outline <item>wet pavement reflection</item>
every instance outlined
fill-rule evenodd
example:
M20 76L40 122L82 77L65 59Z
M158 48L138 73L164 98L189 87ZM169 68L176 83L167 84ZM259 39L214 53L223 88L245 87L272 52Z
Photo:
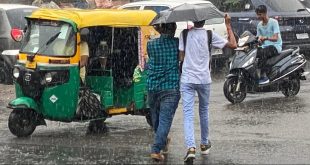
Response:
M210 103L210 137L213 146L210 153L207 157L200 155L198 149L195 164L306 164L310 162L310 131L308 127L310 123L310 105L309 100L310 80L302 81L300 92L296 97L286 98L281 92L273 93L249 94L243 103L233 105L224 98L223 91L224 76L227 72L224 68L221 72L213 73L214 81L212 85L212 91ZM88 123L64 123L47 121L47 127L43 126L38 127L30 138L17 138L8 131L7 122L10 110L5 108L8 102L14 98L14 88L10 85L0 85L0 164L124 164L160 164L164 163L171 164L183 164L183 157L186 151L183 136L183 120L181 102L175 116L170 135L172 139L166 161L161 163L153 162L149 157L151 145L153 141L153 133L143 116L134 116L128 115L114 116L105 121L108 129L106 133L94 135L86 134ZM198 110L195 115L196 135L196 143L199 144L199 129ZM198 108L198 102L194 105Z

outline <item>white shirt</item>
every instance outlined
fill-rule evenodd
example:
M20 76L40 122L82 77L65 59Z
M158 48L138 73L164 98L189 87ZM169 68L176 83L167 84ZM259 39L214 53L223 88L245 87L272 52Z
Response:
M182 83L205 84L209 84L212 82L210 73L209 64L210 54L209 56L208 40L207 31L203 28L194 28L189 31L187 37L185 55L182 71L181 80ZM212 46L219 48L223 48L228 41L217 34L213 32L212 35ZM183 35L181 32L179 39L179 50L184 52Z

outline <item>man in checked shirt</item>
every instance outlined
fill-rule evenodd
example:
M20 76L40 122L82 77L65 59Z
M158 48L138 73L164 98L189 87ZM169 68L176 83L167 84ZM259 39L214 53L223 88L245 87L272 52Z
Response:
M179 86L179 69L178 46L178 39L174 37L176 27L176 23L169 23L167 24L163 24L155 25L156 30L162 35L160 37L149 41L147 45L147 52L149 57L148 66L148 90L149 104L151 113L151 117L154 133L155 131L155 138L154 143L152 147L151 154L151 158L157 161L163 161L164 157L163 153L167 151L168 143L170 142L170 138L168 136L175 112L177 108L180 97Z

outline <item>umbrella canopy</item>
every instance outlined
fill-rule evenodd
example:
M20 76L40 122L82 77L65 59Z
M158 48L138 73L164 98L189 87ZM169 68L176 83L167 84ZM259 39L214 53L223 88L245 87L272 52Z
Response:
M206 20L214 18L222 18L224 17L224 13L218 10L212 3L206 4L189 4L185 3L176 7L166 10L160 12L155 18L152 22L152 24L170 23L174 22L191 21L195 22L198 21Z

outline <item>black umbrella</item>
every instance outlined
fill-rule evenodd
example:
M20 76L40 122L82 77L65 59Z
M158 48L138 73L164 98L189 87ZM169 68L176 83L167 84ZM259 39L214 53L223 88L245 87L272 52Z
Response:
M152 24L170 23L174 22L191 21L195 22L198 21L206 20L214 18L222 18L224 17L224 13L218 10L214 5L210 3L206 4L188 4L186 3L167 10L162 11L156 16L152 22Z

